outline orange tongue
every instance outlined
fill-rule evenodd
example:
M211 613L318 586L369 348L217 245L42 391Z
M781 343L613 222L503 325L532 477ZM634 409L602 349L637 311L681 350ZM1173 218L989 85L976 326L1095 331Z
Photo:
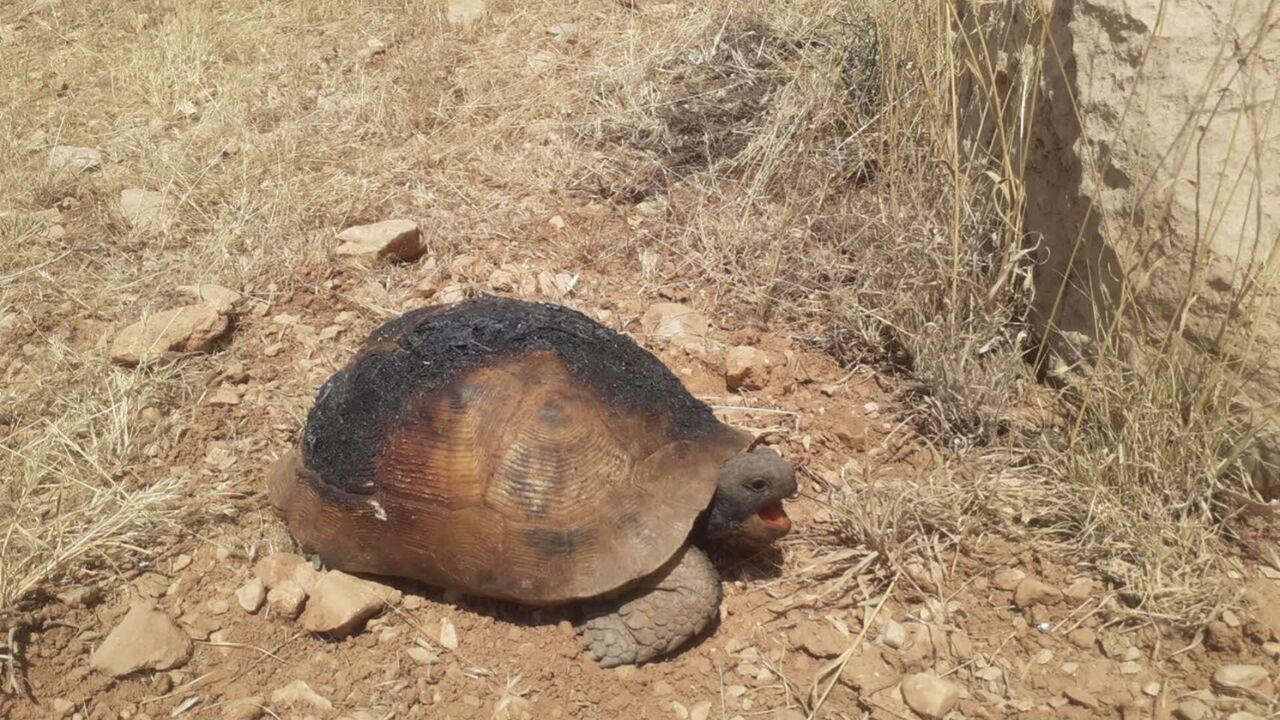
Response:
M764 523L770 526L788 530L792 524L784 509L781 501L775 501L762 508L758 513L758 515Z

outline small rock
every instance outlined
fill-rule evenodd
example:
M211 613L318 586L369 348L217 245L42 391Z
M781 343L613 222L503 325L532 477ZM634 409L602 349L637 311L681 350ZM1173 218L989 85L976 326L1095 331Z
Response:
M886 646L895 649L901 649L906 642L907 638L907 632L905 626L893 620L889 620L883 628L879 637L879 641Z
M440 626L439 641L442 646L450 650L455 650L459 647L459 642L456 629L452 622L446 618L440 620Z
M488 9L486 0L448 0L446 10L446 18L450 25L457 27L466 27L474 24L484 17Z
M1093 593L1093 581L1088 578L1076 578L1063 592L1065 597L1074 602L1082 602L1090 598Z
M257 720L265 714L264 704L266 700L261 696L253 696L231 702L224 706L223 713L224 720Z
M689 720L707 720L710 714L711 708L711 701L702 701L693 706L689 710Z
M130 188L122 191L119 200L119 207L121 214L131 226L142 230L159 231L167 227L171 220L172 211L169 199L164 193L137 188Z
M1079 668L1079 663L1073 661L1069 661L1062 664L1060 667L1062 673L1069 676L1075 674Z
M332 712L333 706L329 700L321 696L311 689L307 683L301 680L296 680L288 685L273 692L271 696L271 702L278 704L285 705L301 712L311 709L326 712Z
M1020 608L1029 608L1036 605L1047 605L1055 602L1063 596L1060 590L1034 578L1024 578L1015 588L1013 600L1015 605Z
M75 704L63 698L57 698L52 701L51 706L54 717L59 719L68 717L75 710Z
M1141 673L1143 669L1143 667L1141 663L1133 661L1127 661L1119 664L1119 672L1123 675L1135 675Z
M336 570L324 573L311 592L300 622L303 628L309 632L324 633L340 638L346 637L359 628L368 619L379 612L393 596L393 590L382 585L361 579Z
M991 584L998 589L1010 592L1014 591L1026 576L1024 572L1019 569L1013 568L1005 568L998 571L993 575Z
M1214 673L1211 680L1214 688L1225 694L1250 696L1255 695L1271 698L1274 693L1268 671L1261 666L1240 664L1223 666Z
M128 366L145 364L161 358L170 353L205 352L231 328L226 317L210 306L204 305L194 305L177 308L159 313L125 328L114 339L111 346L111 358L117 363Z
M433 664L439 661L439 655L426 648L415 646L410 648L406 651L406 655L416 664L420 666L424 666Z
M862 697L866 697L897 684L901 676L900 672L887 660L886 651L879 648L864 646L857 655L850 657L840 675L839 682L859 692Z
M1221 619L1223 623L1232 628L1237 628L1241 626L1242 622L1237 614L1233 611L1229 609L1224 609L1221 614Z
M240 397L234 388L226 387L220 387L208 395L205 402L209 405L214 406L234 406L240 404Z
M1143 654L1141 650L1135 646L1130 646L1123 651L1120 659L1124 661L1138 661L1143 658Z
M243 300L242 294L232 289L217 284L201 283L201 284L178 286L178 290L192 296L198 301L211 306L223 314L231 314Z
M1096 633L1090 628L1081 627L1073 630L1067 635L1067 640L1074 645L1082 649L1088 649L1094 647L1096 640Z
M416 222L404 219L393 219L367 225L348 227L338 234L337 239L343 243L335 250L338 255L359 257L369 259L405 261L412 261L421 256L425 250L421 243L419 227Z
M235 591L237 602L244 611L251 614L259 610L266 598L266 587L260 579L255 578Z
M706 347L706 341L709 331L709 324L705 316L688 306L676 303L658 303L649 307L641 318L642 329L649 336L670 341L677 346L695 349Z
M1092 693L1085 689L1080 687L1072 687L1064 691L1065 697L1073 704L1090 709L1095 708L1099 705L1099 701Z
M1261 649L1267 656L1274 660L1280 660L1280 642L1266 642L1262 644Z
M267 601L273 613L280 615L288 619L296 619L301 612L307 600L307 594L297 583L291 580L281 581L270 589L267 595Z
M135 602L130 610L92 655L90 662L93 668L112 677L120 677L142 670L168 670L182 666L190 659L193 648L191 639L169 616L148 600Z
M927 718L942 718L960 701L960 690L958 686L931 673L917 673L904 678L901 685L902 696L908 707L921 716Z
M749 390L759 390L767 386L769 371L769 359L763 351L751 346L739 346L731 349L725 354L725 378L728 389L734 391L742 389Z
M308 560L298 555L290 553L274 553L259 561L254 568L254 573L268 590L287 580L294 582L305 591L309 591L314 588L319 579L319 574Z
M99 150L91 148L59 145L51 149L49 159L49 168L55 172L81 173L99 169L102 165L102 156Z
M1212 709L1205 703L1198 699L1191 698L1181 702L1173 709L1173 716L1179 720L1210 720L1214 715Z
M674 690L673 686L669 683L664 681L658 681L653 686L653 693L658 696L664 696L672 694Z
M1161 683L1152 681L1144 685L1142 689L1143 693L1151 697L1155 697L1159 695L1161 688Z
M849 639L843 636L833 627L827 624L816 622L806 622L801 624L789 633L792 643L797 647L813 657L821 659L835 657L839 655L848 647Z
M57 595L58 599L64 604L70 607L82 608L88 608L96 605L100 602L102 597L99 588L92 586L82 586L63 591Z

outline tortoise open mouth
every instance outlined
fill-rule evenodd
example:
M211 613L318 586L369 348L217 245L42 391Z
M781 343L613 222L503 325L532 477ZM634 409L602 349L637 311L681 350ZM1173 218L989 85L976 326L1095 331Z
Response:
M764 506L757 514L765 525L772 528L784 531L789 531L791 527L791 521L786 513L781 500L776 500Z

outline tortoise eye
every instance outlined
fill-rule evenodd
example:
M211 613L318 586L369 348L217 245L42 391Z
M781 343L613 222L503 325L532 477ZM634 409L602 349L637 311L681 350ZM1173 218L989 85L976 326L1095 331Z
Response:
M747 488L754 492L762 492L766 490L768 486L768 482L765 479L757 478L747 482Z

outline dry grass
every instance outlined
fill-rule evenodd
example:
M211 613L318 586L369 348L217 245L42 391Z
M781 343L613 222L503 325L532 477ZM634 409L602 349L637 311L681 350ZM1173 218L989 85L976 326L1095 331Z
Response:
M176 286L196 281L220 282L266 303L323 273L334 229L401 213L421 219L441 259L493 247L492 264L530 258L552 267L631 279L649 296L679 294L736 323L764 325L840 357L902 374L917 428L942 448L949 466L920 484L833 487L831 541L881 547L901 567L947 540L1023 517L1063 538L1081 538L1086 559L1121 555L1133 570L1118 579L1153 613L1169 613L1211 586L1223 552L1209 456L1221 444L1220 397L1204 386L1188 401L1182 386L1114 381L1105 373L1068 434L1043 445L1019 418L1035 382L1024 360L1030 249L1022 225L1024 150L1033 118L994 85L995 69L959 34L953 8L933 2L715 2L635 11L587 2L496 3L500 19L450 30L433 2L151 2L20 3L0 10L5 67L0 73L0 155L0 209L22 214L62 205L66 237L47 237L39 221L1 220L0 294L6 342L31 346L20 362L5 365L4 496L3 602L80 566L86 557L121 549L163 520L174 492L194 492L140 457L130 434L140 407L179 404L198 396L207 361L195 359L155 375L107 365L99 335L107 328L177 302ZM172 226L154 235L128 228L114 202L125 186L164 190L178 203ZM53 143L99 147L109 160L101 173L52 176L44 162ZM369 271L375 285L413 284L413 268ZM1169 453L1160 433L1189 430L1199 439ZM1033 47L1015 88L1034 88L1039 58ZM592 204L626 224L601 225L577 209ZM1098 424L1097 419L1139 402L1142 416ZM76 353L63 353L71 328L86 320ZM572 43L547 29L564 21L579 25ZM953 469L976 463L994 470L981 481ZM538 229L557 212L569 221L559 235ZM1211 560L1170 571L1197 547ZM237 339L228 356L251 360L253 348ZM967 143L974 117L993 130ZM1117 448L1148 463L1118 462Z

